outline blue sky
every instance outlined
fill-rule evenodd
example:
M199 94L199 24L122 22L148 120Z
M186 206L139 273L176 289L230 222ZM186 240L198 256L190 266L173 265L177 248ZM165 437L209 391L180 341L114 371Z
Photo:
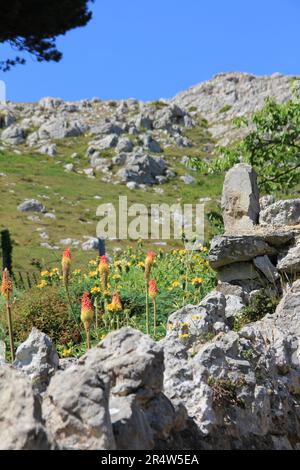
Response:
M277 72L295 75L300 73L300 34L299 30L300 4L298 0L96 0L93 7L94 17L87 27L72 31L57 41L64 55L60 63L39 64L29 58L26 66L17 66L10 72L0 75L0 79L5 80L7 88L7 98L16 101L35 101L44 96L53 96L74 100L97 96L103 99L136 98L146 100L170 97L194 84L208 79L217 73L227 71L242 71L260 74L270 74ZM11 55L9 47L1 46L0 57L7 58L7 54Z

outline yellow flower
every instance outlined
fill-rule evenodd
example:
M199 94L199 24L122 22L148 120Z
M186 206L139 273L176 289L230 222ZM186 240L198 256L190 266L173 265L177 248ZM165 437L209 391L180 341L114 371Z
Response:
M114 274L112 277L113 280L117 280L121 278L120 274Z
M184 339L189 337L189 334L187 333L183 333L185 334L181 334L180 337L181 338L183 338Z
M144 268L145 267L145 263L141 261L139 261L138 264L138 266Z
M55 274L59 274L59 270L56 266L56 268L53 268L52 273Z
M81 274L81 269L75 269L72 274L74 275L78 275Z
M187 254L187 250L183 249L181 249L180 251L179 249L179 253L181 256L185 256Z
M70 347L69 349L65 348L64 349L62 353L62 356L65 357L70 357L72 354L72 350Z
M204 282L203 278L199 277L194 278L192 280L192 284L195 285L199 285L203 283Z
M97 266L97 264L98 264L96 260L90 260L88 264L91 266Z
M96 286L90 289L92 290L90 292L93 294L97 294L101 292L101 288Z
M47 270L41 272L41 277L48 277L50 274L51 273Z
M96 270L94 271L90 271L89 273L89 277L91 277L92 278L97 276L98 275L98 271Z
M198 320L200 317L198 315L194 315L193 317L192 315L192 320Z
M114 262L114 267L117 268L121 268L122 264L120 260L118 260Z
M37 288L42 289L48 285L47 282L48 281L42 280L37 286Z
M180 282L176 280L176 281L173 282L171 286L173 287L171 288L178 288L180 286Z

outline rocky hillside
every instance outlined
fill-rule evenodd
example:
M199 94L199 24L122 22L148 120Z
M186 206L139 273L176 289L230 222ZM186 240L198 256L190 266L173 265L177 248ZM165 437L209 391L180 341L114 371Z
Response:
M1 217L1 228L9 228L12 232L21 265L26 262L22 247L30 247L33 257L45 257L45 250L58 250L66 243L86 249L94 247L96 209L99 202L108 203L116 200L120 194L127 195L132 202L159 203L163 199L165 203L206 201L206 214L218 211L219 198L221 191L222 177L212 176L200 176L189 167L189 157L210 158L217 142L225 144L242 136L242 130L232 130L232 117L250 114L261 107L266 96L273 96L280 101L289 99L291 78L276 74L270 77L257 77L249 74L230 73L218 75L211 80L193 87L170 100L143 102L133 99L117 101L103 101L97 98L75 102L66 102L57 98L43 98L37 103L8 103L0 106L0 191L7 204L0 209ZM211 234L211 228L207 227L207 239Z

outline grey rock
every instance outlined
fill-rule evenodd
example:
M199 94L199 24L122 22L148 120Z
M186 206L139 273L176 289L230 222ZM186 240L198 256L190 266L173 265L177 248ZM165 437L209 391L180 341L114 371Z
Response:
M250 262L237 262L218 268L218 279L222 282L229 283L234 281L247 280L253 280L258 278L259 276L258 272L255 268L254 264Z
M187 174L180 177L180 178L184 183L185 184L187 185L194 184L196 181L195 177L194 177L190 175Z
M154 448L154 439L153 432L149 424L144 411L136 404L134 395L123 397L113 396L110 401L110 412L114 435L116 440L116 446L118 450L150 450Z
M53 140L79 136L83 134L87 131L87 126L83 122L79 121L69 121L62 117L61 117L50 120L45 123L39 128L38 133L39 139L53 139Z
M143 145L145 150L150 152L153 153L158 153L162 152L162 149L159 143L155 140L153 138L151 135L145 135L143 139Z
M296 273L300 272L300 244L298 240L298 243L294 246L290 247L287 251L284 252L279 255L278 260L277 267L280 271L292 274L296 274Z
M82 250L86 251L93 250L97 250L99 247L99 242L98 238L95 238L91 237L81 245Z
M149 185L156 183L156 176L164 176L167 169L167 165L164 159L157 157L153 157L146 155L142 155L136 154L126 160L126 168L123 168L117 172L117 176L120 177L123 182L127 182L132 181L139 184L145 184Z
M126 185L128 189L133 190L137 189L138 188L138 184L133 181L129 182Z
M41 410L38 398L34 394L29 379L20 372L8 366L0 367L0 433L1 437L0 446L1 450L48 450L52 448L42 422Z
M0 343L0 366L6 362L6 344L5 342L1 340Z
M260 203L260 210L262 211L264 210L271 205L275 203L275 197L272 195L264 195L266 196L262 196L259 201Z
M126 138L120 138L116 147L116 150L121 153L122 152L131 152L133 149L133 143L130 139Z
M31 380L34 388L41 392L45 391L52 377L57 369L58 369L59 361L55 346L49 337L35 328L33 328L27 340L18 347L16 353L16 357L13 366L26 374Z
M57 153L57 148L56 144L50 143L51 144L46 144L41 147L40 147L39 151L41 154L45 154L51 156L55 156Z
M48 97L43 97L39 102L39 107L45 110L55 110L60 107L63 103L63 100L58 98Z
M111 148L116 147L116 146L118 142L118 135L116 134L112 134L108 135L102 139L96 142L95 143L96 148L100 150L106 150Z
M255 172L250 165L247 165L242 163L236 165L228 171L225 177L221 204L222 204L224 224L226 232L237 233L241 230L248 230L253 228L258 223L260 207L259 204L259 194L257 182L257 177Z
M276 283L280 277L278 272L276 268L270 260L269 256L263 255L265 256L261 256L254 258L253 262L256 268L260 270L268 280L271 283Z
M46 211L45 207L40 201L33 199L27 199L18 206L18 210L22 212L32 211L37 212L44 212Z
M245 236L228 236L217 236L212 241L209 256L209 261L212 268L216 269L229 264L244 261L248 261L259 256L276 254L277 250L266 243L263 237L253 235Z
M2 141L7 144L12 145L19 145L24 143L25 139L25 132L23 128L21 126L17 125L14 125L10 126L1 133L1 141Z
M72 365L65 370L57 372L51 381L43 401L42 409L48 432L57 443L60 449L67 450L111 450L115 449L115 445L109 413L108 406L108 385L102 377L98 366L97 370L91 367L83 367L79 365Z
M292 226L300 224L300 199L289 200L279 201L269 206L264 210L260 212L260 225L272 225L276 227Z
M67 163L69 164L65 164L64 167L65 171L70 172L74 171L75 167L73 163Z

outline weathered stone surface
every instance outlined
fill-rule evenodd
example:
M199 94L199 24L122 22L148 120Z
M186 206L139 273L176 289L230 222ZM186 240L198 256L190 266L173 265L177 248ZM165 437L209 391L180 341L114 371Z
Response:
M264 255L265 256L261 256L254 258L253 262L255 267L261 271L271 284L272 283L276 283L280 277L278 272L276 268L270 260L268 256Z
M25 140L25 133L23 128L17 125L12 125L5 129L1 134L1 140L5 143L11 145L18 145L22 144Z
M209 256L209 260L211 267L215 269L233 263L252 260L254 258L258 256L276 254L277 250L266 243L263 237L253 235L245 236L228 236L217 236L212 241Z
M260 213L260 225L272 225L276 227L292 226L300 224L300 199L295 199L291 200L285 200L276 202L268 207Z
M110 402L110 412L116 444L116 448L119 450L149 450L154 448L154 439L153 432L150 426L143 410L136 404L134 395L130 395L125 397L117 396L113 396Z
M8 366L0 366L0 437L0 450L44 450L52 448L42 423L41 412L39 401L33 392L29 379L19 372Z
M163 352L161 346L153 341L150 337L144 335L140 332L129 328L122 328L122 329L111 333L95 348L90 351L80 359L80 364L86 364L87 368L101 366L111 379L112 386L111 391L112 395L125 396L135 393L141 401L146 400L162 390L163 378Z
M251 262L241 262L239 263L233 263L229 265L218 268L218 279L222 282L228 283L239 280L252 280L260 278L258 272L255 268L254 264Z
M87 130L87 126L83 122L79 121L69 121L62 117L52 119L41 126L38 131L38 135L39 139L62 139L70 137L76 137L82 135Z
M42 409L48 432L57 443L60 449L71 450L110 450L115 449L115 441L113 435L108 406L108 387L101 376L100 369L100 364L96 370L92 367L83 367L79 365L73 365L63 371L57 372L51 381L43 401Z
M221 203L223 211L223 216L226 232L237 233L242 230L252 229L258 222L260 208L259 203L259 193L257 183L257 177L255 172L251 166L242 163L236 165L228 171L225 177Z
M131 157L126 160L126 167L118 171L117 175L125 182L133 181L139 184L157 184L156 177L162 175L166 175L167 165L164 159L156 157L157 158L146 155L142 156L138 154Z
M6 345L4 341L0 341L0 365L5 363L6 361Z
M296 273L300 272L300 239L296 245L291 247L286 251L279 256L278 259L277 267L280 271L293 274L292 273L296 274Z
M271 205L275 203L275 197L272 195L264 195L266 196L262 196L259 201L260 205L260 211L262 211L264 210Z
M18 206L18 210L22 212L32 211L37 212L46 212L45 206L39 201L34 199L28 199L26 200Z
M13 366L26 374L31 380L34 388L41 392L43 392L48 386L50 379L58 368L59 362L59 358L53 343L49 337L35 328L33 328L27 340L18 347L16 353L16 357Z
M242 330L219 335L199 348L195 356L193 348L186 349L180 337L170 330L164 342L165 356L165 392L174 403L184 402L189 415L196 422L199 432L197 446L207 449L277 449L281 448L296 449L300 442L299 413L298 397L300 389L300 281L297 281L284 297L273 315L268 315L262 320L246 326Z

